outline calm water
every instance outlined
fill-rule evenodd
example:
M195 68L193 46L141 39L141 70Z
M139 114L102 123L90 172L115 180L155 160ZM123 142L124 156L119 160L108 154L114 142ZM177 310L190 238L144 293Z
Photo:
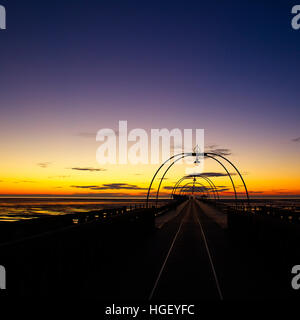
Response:
M0 222L12 222L20 220L32 219L36 219L42 216L49 215L62 215L81 212L86 212L108 208L114 208L126 206L126 207L141 206L147 202L143 199L108 199L104 200L102 199L80 198L0 198ZM300 199L260 199L258 200L252 200L250 204L259 206L264 205L285 208L296 212L300 212ZM234 204L232 200L224 200L224 204L230 205ZM161 205L165 204L168 200L160 200L159 204Z
M63 215L72 213L85 212L107 208L114 208L126 206L126 207L141 206L147 202L143 199L109 199L105 200L101 199L73 198L64 199L62 198L0 198L0 222L10 222L28 219L35 219L45 215ZM167 201L160 201L161 205Z

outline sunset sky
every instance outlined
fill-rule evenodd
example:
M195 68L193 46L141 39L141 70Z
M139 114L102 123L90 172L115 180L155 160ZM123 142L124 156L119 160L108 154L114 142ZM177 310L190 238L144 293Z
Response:
M143 195L158 165L99 165L96 160L96 151L100 144L96 139L97 130L104 128L118 129L118 120L127 120L129 129L142 128L149 132L154 128L204 129L206 150L223 149L242 172L252 196L276 196L300 195L300 125L300 89L299 85L300 55L300 32L291 28L291 11L294 1L112 1L0 0L7 10L7 30L0 30L0 151L1 156L0 195L69 195L114 196ZM172 186L185 173L185 167L179 164L167 176L164 187ZM213 177L216 184L229 196L232 192L228 177ZM223 172L222 168L209 160L205 160L205 172Z

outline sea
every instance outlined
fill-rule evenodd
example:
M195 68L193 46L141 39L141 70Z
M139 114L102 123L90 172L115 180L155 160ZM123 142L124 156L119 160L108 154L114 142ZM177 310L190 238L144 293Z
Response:
M90 211L99 210L107 208L117 208L126 206L128 208L133 208L144 207L146 204L146 199L135 198L127 199L104 199L80 197L70 197L66 198L60 197L0 197L0 222L14 222L22 220L37 219L46 215L63 215L77 213L86 213ZM251 199L251 206L269 206L278 207L294 211L300 213L300 198L294 198L290 199ZM227 199L222 199L223 204L228 205L234 204L233 200ZM159 199L159 206L166 204L171 199Z
M107 199L75 197L70 198L44 197L0 197L0 222L12 222L31 219L37 219L46 215L63 215L77 213L86 213L90 211L99 210L107 208L118 208L126 206L128 208L135 208L144 207L146 204L146 199ZM159 205L165 204L168 200L159 200Z

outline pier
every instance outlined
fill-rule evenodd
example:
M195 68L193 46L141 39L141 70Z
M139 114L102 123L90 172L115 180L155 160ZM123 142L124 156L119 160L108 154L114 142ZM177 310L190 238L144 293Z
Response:
M84 216L56 217L56 225L54 229L2 243L0 247L1 257L0 264L5 265L8 275L6 295L67 295L98 298L102 300L113 300L152 301L168 299L181 300L205 300L248 299L294 297L296 293L290 287L291 275L288 271L297 263L300 224L296 221L266 214L232 211L223 212L220 207L212 203L194 198L186 198L161 208L139 208L129 211L122 209L107 214L106 219L98 212ZM60 219L61 226L57 229L57 224Z

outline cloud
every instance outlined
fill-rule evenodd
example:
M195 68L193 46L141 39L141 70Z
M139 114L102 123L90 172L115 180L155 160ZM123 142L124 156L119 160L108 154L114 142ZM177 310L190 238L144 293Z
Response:
M204 172L206 173L201 173L191 174L186 177L195 177L193 176L200 177L202 176L207 177L226 177L227 175L227 173L215 172ZM236 175L236 173L230 173L230 175Z
M113 183L109 184L103 184L102 186L92 185L85 186L73 185L70 187L83 189L98 190L118 190L122 189L131 190L148 190L148 188L142 187L136 186L138 185L133 185L125 183Z
M230 187L222 186L216 186L217 191L220 192L227 191L231 189ZM165 190L173 190L174 188L174 186L166 186L162 188ZM204 185L205 189L208 191L212 191L215 190L211 187L207 185ZM184 185L185 184L181 185L177 188L177 191L181 189ZM195 188L204 188L202 187L197 184L196 183ZM192 181L191 184L185 187L189 187L192 188Z
M205 152L214 153L224 156L228 156L232 154L231 150L226 148L217 148L213 149L210 149Z
M73 185L70 187L74 188L89 189L94 189L99 187L94 185L82 186Z
M223 156L228 156L232 154L231 150L226 148L221 148L217 145L209 145L205 147L205 152L209 152L219 154Z
M209 150L217 148L219 146L215 145L209 145L205 147L207 150L211 149Z
M164 186L163 189L168 190L173 190L174 186Z
M98 193L95 192L91 193L75 193L71 194L74 196L87 197L97 197L101 198L108 197L113 197L117 198L120 197L124 198L124 197L128 198L132 197L131 195L127 193L116 192L112 193L113 192L104 192ZM135 197L136 197L136 195L132 196ZM144 195L143 196L144 198Z
M124 183L113 183L109 184L105 184L100 188L105 189L119 189L136 190L148 190L148 188L146 187L138 187L140 186Z
M300 137L298 137L291 140L293 142L300 142Z
M262 194L265 192L263 191L248 191L249 194Z
M221 192L231 190L231 188L227 187L223 188L225 187L222 188L216 187L218 192Z
M38 165L38 166L42 168L46 168L52 163L50 162L41 162L36 164Z
M212 188L208 186L203 186L196 185L193 189L193 185L189 185L182 189L183 190L186 192L193 192L194 189L194 192L202 191L213 192L213 188ZM222 192L227 191L232 189L228 187L224 187L222 188L216 187L218 192ZM179 189L180 191L180 188Z
M82 167L74 167L69 169L72 169L70 170L81 171L87 171L94 172L105 171L107 170L102 168L98 168Z
M272 189L271 192L275 194L284 195L289 194L291 193L289 189L281 188L277 189Z

